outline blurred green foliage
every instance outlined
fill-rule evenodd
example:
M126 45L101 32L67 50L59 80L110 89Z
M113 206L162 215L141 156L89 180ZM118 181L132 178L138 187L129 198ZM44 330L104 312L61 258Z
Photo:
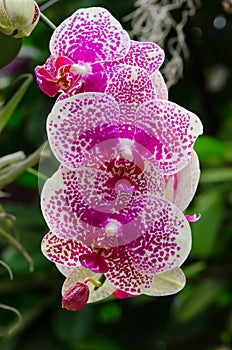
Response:
M199 213L203 216L200 221L192 224L193 238L193 249L184 267L187 278L187 286L176 296L154 298L143 296L134 299L118 300L111 298L107 301L88 306L77 312L70 312L61 309L61 300L60 291L63 279L54 266L44 258L40 251L40 242L47 229L39 208L38 180L33 171L27 172L18 177L15 182L2 189L9 197L0 199L6 212L17 218L15 222L11 217L1 217L1 225L18 241L33 260L34 271L30 273L28 262L18 249L0 237L1 259L8 264L15 278L10 281L8 271L0 264L0 302L18 308L23 319L13 333L0 339L0 350L120 350L124 349L169 350L181 349L196 350L232 350L232 222L231 218L232 198L232 54L231 46L232 16L223 12L220 1L204 0L194 17L191 17L185 29L187 43L190 51L189 58L184 61L184 78L170 89L170 99L199 115L204 125L205 133L197 142L195 147L200 159L202 170L202 177L195 200L187 211L188 214ZM54 102L40 91L34 80L0 135L0 157L22 150L25 157L30 154L44 142L46 118ZM35 66L44 62L49 53L48 46L51 32L43 23L39 23L30 37L23 39L23 49L14 65L9 65L0 71L0 107L11 99L15 92L15 82L21 74L32 73ZM103 6L110 10L114 16L122 22L123 17L133 10L133 1L79 0L61 0L44 12L56 25L78 8L92 6ZM4 38L0 35L1 58L0 67L9 62L19 50L22 42L11 38ZM0 334L4 336L17 321L17 315L7 310L0 310ZM217 29L213 23L218 16L222 16L227 21L223 28ZM6 43L2 40L11 40L14 44ZM129 23L124 24L125 28L130 29ZM2 51L5 46L10 49Z

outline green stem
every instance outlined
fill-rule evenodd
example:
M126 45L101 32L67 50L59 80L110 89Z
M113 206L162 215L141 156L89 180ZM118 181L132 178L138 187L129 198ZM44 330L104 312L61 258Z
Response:
M7 332L4 332L0 333L1 338L2 337L8 335L8 336L12 334L11 333L15 330L22 320L22 317L20 313L17 309L12 307L8 305L2 304L0 302L0 308L3 309L10 311L16 314L18 318L18 320L15 324L10 327Z
M10 280L13 280L13 274L11 269L8 264L7 265L4 261L0 260L0 265L2 265L7 270L9 274Z
M13 247L21 253L25 258L28 261L29 265L29 269L31 273L34 269L33 265L33 261L31 257L20 243L12 236L2 228L0 226L0 236L5 240Z
M41 22L42 22L53 31L57 28L56 27L42 12L40 12L40 18Z
M46 181L48 178L49 177L40 172L30 167L30 168L27 169L27 172L31 174L36 176L36 177L41 179L42 180Z
M40 11L42 12L46 10L50 7L58 2L60 0L50 0L48 1L42 5L40 7Z
M105 275L103 273L98 280L98 282L99 282L103 285L106 279ZM95 292L99 287L97 285L94 289Z

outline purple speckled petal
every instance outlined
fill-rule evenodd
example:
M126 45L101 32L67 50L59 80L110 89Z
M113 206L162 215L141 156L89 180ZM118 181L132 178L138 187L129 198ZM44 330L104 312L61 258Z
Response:
M146 215L151 205L150 198L150 193L155 193L157 198L164 196L164 187L163 178L152 163L146 162L143 173L129 177L119 178L111 188L111 184L112 175L104 171L93 168L80 168L75 172L61 167L50 179L46 181L41 194L41 206L44 217L51 231L60 238L68 239L75 238L84 243L93 247L107 247L118 246L130 242L145 232L152 224L152 215ZM108 223L113 221L118 224L119 229L115 233L108 235L105 230Z
M119 247L113 251L111 251L107 259L109 271L104 274L117 288L125 292L133 295L137 295L141 293L141 287L148 289L151 285L153 277L143 274L137 271L133 263L128 247L126 245Z
M189 224L184 215L177 207L163 199L154 199L153 204L147 214L153 217L153 226L144 234L128 245L134 266L142 273L153 275L157 273L161 273L179 266L186 260L191 248L191 230Z
M99 138L104 140L104 135L107 134L107 139L115 139L118 135L117 127L109 124L116 123L120 115L119 107L113 98L105 94L97 93L84 93L63 100L56 103L47 120L47 132L50 145L57 159L63 164L69 168L74 170L80 166L85 164L89 161L87 149L91 148L93 144L98 143ZM98 127L98 133L93 132L92 129Z
M108 83L106 87L105 93L110 95L114 97L117 102L121 105L129 105L130 109L132 104L138 106L143 103L147 101L154 100L156 97L156 92L151 80L149 76L145 70L141 68L137 67L129 66L125 66L116 73Z
M121 64L131 66L135 66L141 68L145 70L148 76L154 73L162 64L164 60L164 52L157 44L150 42L141 42L130 40L130 47L129 51L126 56L122 59L112 62L105 62L103 65L104 69L108 69L116 65Z
M59 238L54 234L52 232L48 232L44 237L41 244L41 248L43 253L50 261L70 267L74 267L80 265L79 258L80 255L89 253L91 250L75 240L67 239L69 240Z
M98 64L92 65L92 67L93 73L86 76L84 86L83 88L85 92L105 92L106 87L108 83L112 78L113 76L124 68L124 65L119 64L117 60L114 65L105 68L105 64L100 65Z
M50 46L51 53L56 56L65 56L73 59L76 63L80 62L91 63L106 61L110 61L122 58L127 54L130 46L130 40L127 32L123 30L119 22L105 9L98 7L92 7L94 8L82 9L75 12L72 16L68 18L59 25L51 37Z
M59 169L51 178L47 180L42 190L41 197L41 208L45 219L49 228L53 233L55 235L63 239L67 239L76 238L81 242L85 242L89 232L83 229L83 226L77 218L77 216L70 206L70 202L67 201L67 197L65 191L65 187L63 181L61 170ZM98 232L99 228L92 228L91 232L93 235Z
M179 171L186 166L191 156L194 143L198 135L202 134L202 125L199 118L194 114L172 102L161 100L157 100L144 103L143 105L138 108L136 115L136 126L152 137L151 140L145 138L141 133L137 136L135 135L136 142L142 142L145 148L150 149L151 155L157 166L165 175L171 175ZM152 139L157 140L155 145L151 144Z
M79 281L83 281L87 278L89 277L94 279L94 280L98 281L101 276L101 274L99 274L95 273L88 269L83 267L77 267L68 277L65 281L62 288L62 296L75 282ZM91 282L87 284L89 288L90 292L88 303L95 302L104 299L110 295L114 292L116 288L110 281L106 279L103 285L97 289L96 290L94 286Z
M163 77L159 70L157 70L151 75L151 79L156 90L157 95L157 99L161 99L168 100L168 90Z
M156 274L154 277L152 284L149 288L141 288L141 292L144 294L152 296L163 296L175 294L185 287L186 280L185 275L181 269L177 267L173 269L160 274Z
M164 52L157 44L150 42L140 42L131 40L130 50L129 51L122 61L125 65L126 64L133 66L137 66L146 70L147 74L151 74L157 70L162 64L164 60Z

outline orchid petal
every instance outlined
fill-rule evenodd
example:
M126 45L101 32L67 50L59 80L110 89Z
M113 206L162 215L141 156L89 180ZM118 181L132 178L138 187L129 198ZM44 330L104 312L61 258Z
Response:
M75 282L80 281L84 281L86 278L90 277L97 281L99 280L102 275L103 274L99 274L95 273L88 269L83 267L78 267L73 270L73 271L68 277L65 281L62 288L62 296ZM94 302L107 298L116 288L110 281L106 279L101 287L95 289L94 285L91 283L87 284L89 288L90 292L88 303Z
M201 215L199 213L198 215L196 214L192 215L185 215L185 216L189 223L190 222L191 223L192 222L196 222L200 220L201 219Z
M133 263L137 270L145 274L153 275L157 273L162 273L179 266L186 260L191 248L191 230L189 224L184 215L177 207L163 199L154 199L149 212L147 207L146 212L147 216L150 215L153 219L153 226L145 234L140 236L134 241L128 244Z
M121 71L123 67L125 66L118 63L120 62L116 61L114 65L112 62L112 65L108 67L107 64L109 65L109 62L101 64L101 65L97 64L93 64L92 67L92 74L88 74L85 79L84 90L86 92L104 92L108 83L117 72Z
M76 267L72 267L59 264L55 263L57 264L55 264L59 272L66 277L68 277L73 271Z
M190 160L186 166L181 171L176 174L175 180L174 193L173 195L174 197L172 202L181 210L184 211L188 206L192 200L196 191L199 182L200 174L200 170L198 157L195 151L193 151Z
M164 60L164 52L157 44L150 42L140 42L131 40L130 50L124 58L123 63L133 66L138 66L143 69L147 71L148 74L151 74L157 70L162 64Z
M37 78L37 82L41 90L45 93L50 97L53 97L59 92L60 88L57 83L57 81L56 77L52 75L49 71L44 68L44 66L37 66L35 70L36 78Z
M59 25L51 37L50 46L51 53L56 56L66 56L76 62L87 62L91 63L114 60L122 58L127 54L130 44L130 40L126 31L122 29L121 24L105 9L98 7L92 7L94 8L82 9L75 12L72 16L68 18Z
M173 269L160 274L156 274L150 287L151 288L141 288L141 292L144 294L152 296L163 296L175 294L185 287L186 280L185 275L181 269L177 267Z
M94 169L95 168L80 168L75 172L61 167L44 185L41 196L41 206L44 217L51 231L58 237L66 239L75 238L88 245L109 247L121 245L130 242L145 232L153 220L146 215L147 208L151 206L149 196L149 192L156 193L156 196L163 196L163 178L152 163L146 162L143 174L131 176L135 191L118 190L108 186L109 176L107 172ZM106 225L111 220L116 220L120 225L120 229L113 235L107 236L105 229Z
M86 236L86 232L82 230L79 231L80 227L79 227L75 212L74 213L71 206L70 208L70 203L68 203L66 197L63 184L62 174L60 170L56 171L52 177L46 181L41 193L41 208L44 217L49 228L53 233L56 236L62 239L67 240L74 238L78 238L82 242L84 241ZM46 256L46 248L44 251Z
M86 254L92 251L75 240L68 239L61 239L51 232L48 232L43 238L41 246L42 252L49 260L58 264L64 265L70 267L80 265L79 260L79 255Z
M137 271L135 267L128 248L126 244L125 246L121 246L111 251L107 259L108 264L109 268L108 272L105 273L106 278L108 278L114 286L121 290L125 292L133 295L137 295L141 293L141 287L148 289L151 285L153 278L147 275L141 273Z
M138 106L143 103L147 101L152 100L156 98L156 94L155 89L149 76L145 70L141 68L129 66L125 66L117 72L108 83L106 87L105 93L110 95L114 97L117 102L121 105L128 105L129 109L133 107L130 105Z
M157 70L150 77L156 90L157 95L157 99L161 99L168 100L168 90L163 77L159 70Z
M202 133L202 125L198 117L194 114L181 107L174 103L164 100L148 101L139 107L136 113L136 127L144 131L142 135L140 131L138 135L135 135L135 141L142 143L148 149L150 149L151 157L155 162L158 168L166 175L170 175L176 173L186 166L191 156L194 143L198 135ZM157 142L152 144L150 139L144 136L145 134L150 135Z
M130 40L130 49L125 57L116 61L110 62L106 62L103 64L104 70L111 68L119 64L139 67L145 70L148 76L155 72L162 64L164 60L164 52L157 44L150 42L142 42Z
M120 114L118 106L113 98L105 94L97 93L85 93L62 100L55 104L52 111L48 117L47 124L48 139L53 152L58 160L67 167L74 170L88 162L87 156L88 154L87 150L97 143L104 139L106 133L108 139L113 139L118 136L117 127L113 126L116 124Z

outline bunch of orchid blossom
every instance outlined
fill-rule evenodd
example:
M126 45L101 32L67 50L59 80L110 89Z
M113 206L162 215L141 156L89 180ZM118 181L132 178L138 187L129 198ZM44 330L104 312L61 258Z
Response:
M50 146L60 165L57 171L44 185L41 196L42 211L50 231L42 240L42 251L47 258L52 261L66 278L62 290L64 307L70 310L81 309L86 303L99 300L112 294L117 298L134 297L141 294L154 295L169 295L177 292L185 286L185 277L180 267L188 255L191 247L191 230L188 221L194 221L195 217L185 217L183 212L193 198L199 179L199 162L193 146L198 135L202 133L202 125L197 116L174 103L168 101L167 89L159 70L164 58L163 52L156 44L131 41L119 23L107 10L100 8L80 9L63 22L53 33L50 44L51 55L43 66L37 67L35 71L40 88L51 97L62 91L47 119L47 130Z

